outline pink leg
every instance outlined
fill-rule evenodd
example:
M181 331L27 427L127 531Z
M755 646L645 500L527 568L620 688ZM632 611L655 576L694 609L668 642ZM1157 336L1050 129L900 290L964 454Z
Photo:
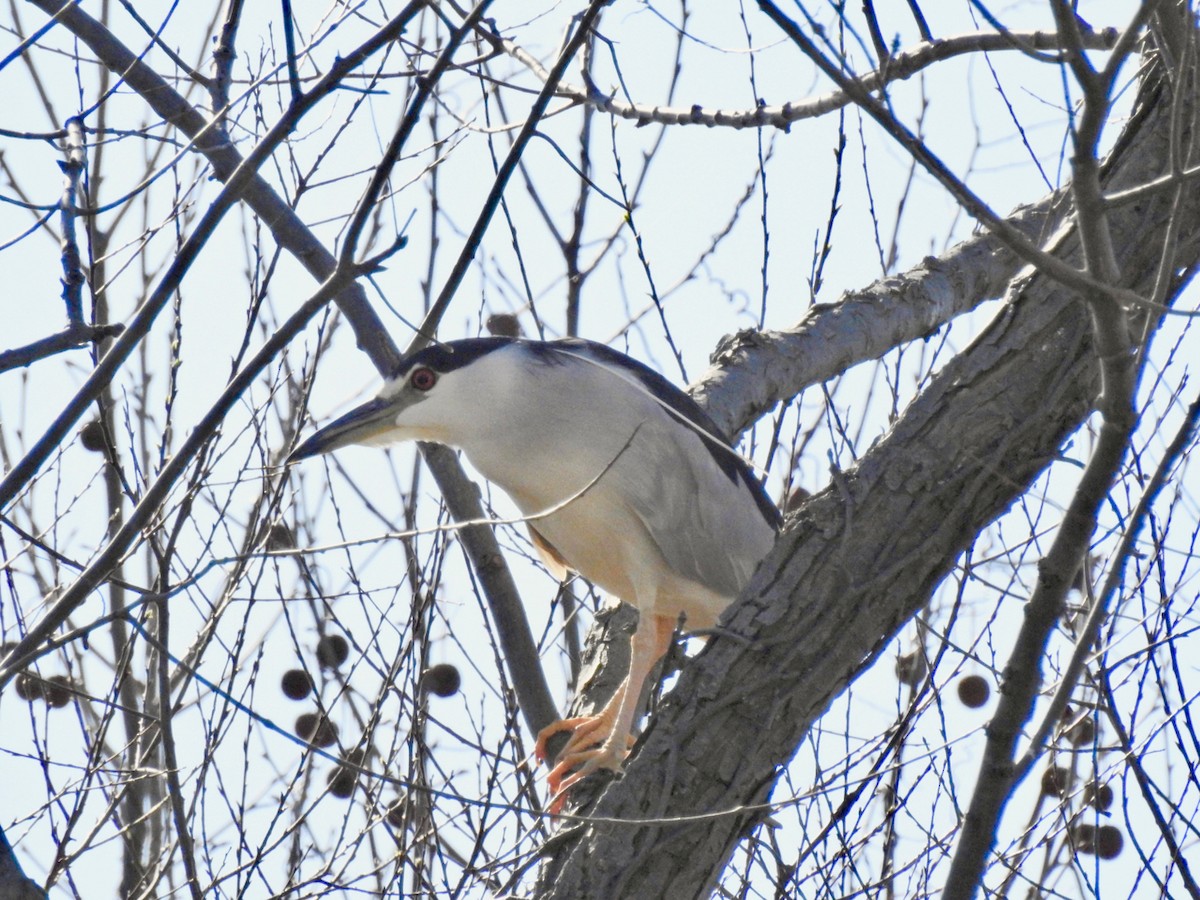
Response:
M631 662L629 674L616 693L598 715L565 720L553 724L539 734L537 746L538 759L544 758L545 741L553 734L568 728L574 732L546 779L553 796L551 812L561 809L564 793L581 779L600 768L619 769L633 740L630 734L639 696L646 678L654 663L665 653L674 627L674 620L668 617L648 615L643 618L631 639Z

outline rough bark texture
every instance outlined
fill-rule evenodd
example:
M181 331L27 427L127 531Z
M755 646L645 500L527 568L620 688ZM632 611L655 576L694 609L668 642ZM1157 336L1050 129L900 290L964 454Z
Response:
M16 858L12 847L2 829L0 829L0 898L7 900L46 900L46 892L37 884L25 876Z
M900 344L928 337L956 317L1002 295L1025 263L986 231L956 245L940 257L929 257L903 274L888 276L860 290L845 293L836 304L815 304L797 324L784 330L744 331L723 340L712 356L714 365L688 390L729 437L738 435L777 404L860 363L881 357ZM1039 244L1061 224L1065 204L1061 191L1014 212L1007 220L1025 236Z
M1098 380L1086 312L1072 294L1043 276L1033 275L981 337L946 368L857 467L838 476L792 520L746 592L722 620L729 637L718 636L682 674L622 778L609 786L589 813L594 820L567 827L550 848L534 896L541 898L687 898L707 896L738 842L761 813L752 806L766 802L779 771L828 704L918 609L980 530L1006 510L1047 465L1093 407ZM1147 182L1167 171L1170 100L1162 83L1145 84L1141 101L1106 168L1106 190L1118 190ZM1149 295L1172 207L1170 190L1112 209L1111 224L1124 286ZM1200 258L1200 199L1193 190L1181 209L1174 271L1191 270ZM1057 247L1059 257L1077 263L1077 242L1069 235Z

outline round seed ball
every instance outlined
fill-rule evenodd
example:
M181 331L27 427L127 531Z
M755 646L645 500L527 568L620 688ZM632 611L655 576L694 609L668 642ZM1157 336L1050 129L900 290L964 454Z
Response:
M397 797L388 808L386 815L386 819L389 825L398 829L404 826L405 815L407 803L403 797Z
M1045 768L1041 780L1041 790L1043 794L1048 795L1063 797L1069 792L1072 780L1070 771L1066 768L1053 766Z
M1091 744L1095 737L1095 722L1090 718L1083 718L1070 725L1065 732L1066 736L1070 743L1076 747Z
M41 678L29 672L22 672L17 677L15 684L15 691L20 698L32 703L38 700L44 699L44 684Z
M1093 781L1085 785L1083 795L1085 803L1100 811L1107 811L1112 805L1114 797L1113 789L1109 785Z
M270 526L266 537L265 546L268 551L279 551L296 549L296 542L290 528L282 522L276 522Z
M281 679L281 689L285 696L293 700L302 700L308 697L314 688L314 683L312 677L307 671L300 669L290 669L284 673Z
M305 713L298 717L295 724L295 733L300 737L316 747L321 748L326 748L336 743L338 731L336 724L317 713Z
M91 452L101 453L105 451L105 441L102 423L98 418L86 424L80 431L80 441L83 448Z
M1124 840L1121 830L1115 826L1109 825L1102 825L1096 829L1095 838L1095 847L1096 855L1103 859L1108 860L1116 858L1122 852Z
M980 708L989 701L991 688L987 680L978 674L972 674L959 679L957 690L960 701L969 708Z
M334 796L344 799L349 798L353 793L357 783L357 773L351 769L338 766L327 774L327 781L329 792Z
M346 662L349 657L349 644L346 638L339 634L331 634L323 637L319 640L316 649L316 654L318 662L323 668L336 669Z
M919 649L899 656L896 661L895 668L897 678L899 682L910 687L918 685L926 675L927 665L924 653Z
M517 316L509 313L497 313L488 316L485 325L490 335L514 338L521 337L521 327Z
M56 675L47 679L43 687L43 691L47 704L53 708L62 708L69 705L73 697L71 681L64 675Z
M434 694L440 697L449 697L457 693L461 685L461 674L455 665L445 663L432 666L423 673L420 680L421 687L424 692Z

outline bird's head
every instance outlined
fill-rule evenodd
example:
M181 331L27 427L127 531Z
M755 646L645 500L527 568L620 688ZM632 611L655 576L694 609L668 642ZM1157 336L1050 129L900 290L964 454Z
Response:
M352 410L319 430L300 445L288 458L288 463L331 452L350 445L381 446L408 440L424 440L460 446L464 436L479 428L481 415L486 415L489 408L488 395L503 389L502 380L503 369L490 359L494 353L514 343L507 338L478 338L429 346L405 358L374 399Z

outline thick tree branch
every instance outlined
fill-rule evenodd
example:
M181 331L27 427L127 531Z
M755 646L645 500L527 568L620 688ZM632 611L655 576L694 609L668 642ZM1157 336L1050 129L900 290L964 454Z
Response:
M9 900L45 900L47 894L39 885L26 876L16 858L14 850L2 828L0 828L0 896Z
M159 113L194 140L227 187L148 303L139 311L126 335L107 353L80 392L38 444L0 484L0 508L12 499L87 407L99 386L107 382L145 333L221 215L237 198L243 200L269 225L276 240L322 282L332 276L338 263L286 203L257 172L258 166L314 104L338 86L343 75L400 32L423 4L414 2L354 53L348 55L281 119L246 160L225 140L215 139L211 124L152 70L120 43L105 27L70 3L61 7L50 0L30 0L56 16L112 70L120 74ZM534 733L556 717L553 701L538 662L535 643L515 586L490 529L467 529L460 535L472 560L481 565L477 575L500 627L521 707ZM401 355L355 281L341 279L336 301L357 334L359 344L383 375L391 372ZM453 516L461 522L485 518L479 496L452 455L439 453L431 465ZM26 662L36 646L60 624L82 595L73 588L7 659L0 683ZM103 574L90 569L88 578L76 583L80 591ZM434 82L427 79L418 96L427 94ZM421 110L415 103L408 116L415 121Z
M279 220L295 222L301 231L282 229L274 234L323 283L334 270L337 262L310 234L295 214L258 174L258 169L309 110L341 84L343 77L396 37L422 5L416 1L361 46L343 58L301 101L292 105L245 160L230 144L213 146L209 123L168 86L166 82L118 41L105 27L71 3L61 5L51 0L29 0L57 18L93 50L107 67L118 73L157 111L195 140L226 186L147 302L138 310L128 327L100 361L86 383L38 442L0 483L0 509L6 508L60 443L94 399L102 385L108 383L148 331L178 283L226 211L242 198L274 229ZM370 337L370 349L359 340L379 367L392 367L399 356L358 287L359 304L349 284L346 296L338 298L338 303L375 323L378 333Z
M957 245L940 258L928 258L907 273L882 279L862 290L845 294L837 303L814 305L800 322L785 331L744 331L723 340L712 356L713 366L688 389L727 436L734 439L779 402L787 402L807 387L818 384L864 361L878 358L905 342L925 338L957 316L1003 294L1024 263L987 231ZM592 714L602 708L622 682L629 663L628 634L636 627L637 613L624 604L605 610L589 632L581 677L568 714L572 716ZM1063 213L1063 194L1055 193L1030 207L1016 211L1008 221L1038 241L1055 228ZM580 784L573 799L585 804L599 784Z
M1010 505L1057 454L1061 443L1093 408L1099 383L1089 315L1072 291L1039 272L1021 284L1012 303L971 347L945 368L884 438L840 482L812 499L787 529L745 594L721 622L724 630L682 674L621 780L614 782L576 830L561 837L541 874L536 897L694 897L709 891L744 831L762 815L777 772L831 701L926 600L976 534ZM1192 196L1176 208L1170 191L1109 213L1109 225L1124 288L1151 296L1171 215L1175 215L1177 266L1200 257L1200 203ZM1120 190L1159 177L1168 165L1170 101L1160 80L1151 79L1102 179L1105 190ZM1081 264L1078 236L1068 235L1056 245L1061 261L1074 268Z
M951 320L988 300L1002 296L1025 263L992 235L984 231L959 244L939 258L928 257L908 272L884 278L861 290L844 294L835 304L815 304L797 324L783 331L744 331L723 340L712 356L713 366L688 389L728 436L736 436L781 401L786 402L806 388L823 382L864 361L880 358L903 343L928 337ZM1040 243L1057 228L1064 212L1062 195L1056 193L1029 207L1015 211L1008 220L1012 227Z
M758 5L815 65L818 69L852 97L857 106L868 115L950 194L960 206L1027 262L1080 292L1109 295L1116 301L1136 304L1143 298L1067 263L1059 256L1032 243L997 214L940 159L922 139L897 118L885 103L862 90L856 81L845 74L840 60L831 59L821 52L814 41L771 0L758 0Z
M1134 362L1126 310L1109 295L1083 295L1079 298L1088 306L1100 379L1100 395L1096 404L1102 418L1097 441L1050 548L1038 565L1038 579L1005 669L998 707L988 727L984 756L948 874L944 897L968 900L979 891L1000 820L1022 771L1013 763L1017 740L1028 722L1042 684L1042 663L1051 634L1060 620L1071 584L1084 561L1101 506L1120 468L1136 423ZM1072 197L1084 268L1093 277L1117 284L1121 275L1103 203L1096 147L1104 124L1108 120L1116 76L1133 43L1125 39L1102 73L1095 72L1079 44L1079 30L1074 11L1059 1L1052 5L1068 51L1068 62L1083 93L1082 109L1073 132ZM1155 3L1143 3L1125 36L1138 34ZM1162 253L1173 257L1175 247L1167 240ZM1146 293L1153 294L1156 286L1152 281Z

